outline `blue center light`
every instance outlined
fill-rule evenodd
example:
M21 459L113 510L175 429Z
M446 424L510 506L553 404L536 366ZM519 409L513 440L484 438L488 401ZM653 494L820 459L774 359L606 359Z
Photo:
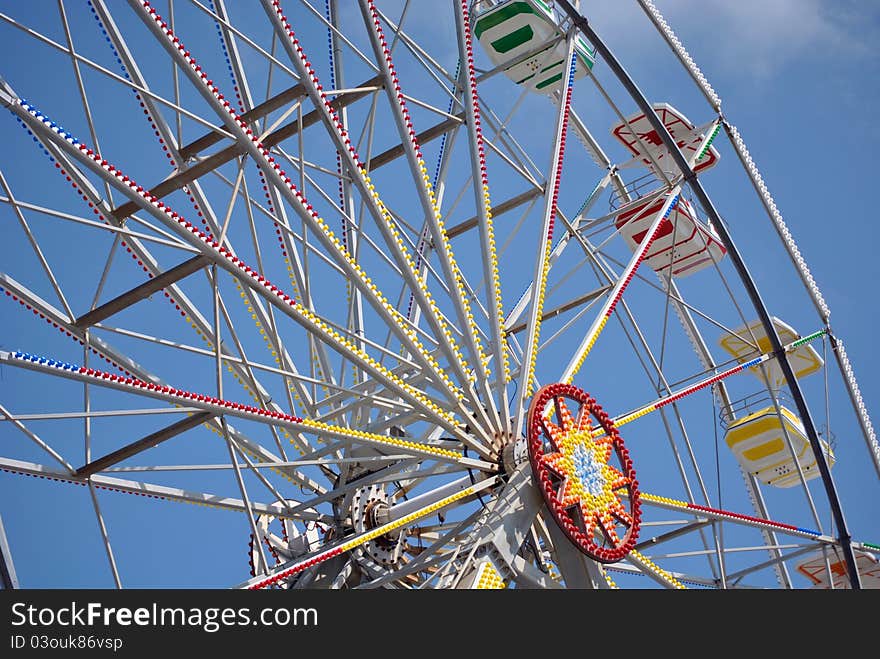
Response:
M602 472L602 463L596 460L592 451L588 449L582 444L578 444L575 448L572 455L574 469L575 473L586 491L593 496L598 496L602 494L605 482Z

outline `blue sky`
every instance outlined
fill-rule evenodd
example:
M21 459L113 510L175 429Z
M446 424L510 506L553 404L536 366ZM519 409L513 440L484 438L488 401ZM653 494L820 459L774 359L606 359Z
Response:
M739 128L833 313L830 321L835 332L845 343L870 412L879 414L880 376L873 324L877 297L874 283L880 278L880 261L874 256L879 235L875 219L875 154L880 150L880 126L875 122L880 101L880 8L874 2L820 2L816 0L715 1L658 0L657 3L723 100L724 115ZM124 584L145 587L154 584L223 585L237 582L243 575L248 531L241 515L101 494L101 503L113 534L138 539L118 558ZM3 473L0 478L0 506L23 586L112 586L87 493ZM739 244L769 308L805 334L820 328L777 240L726 143L721 146L725 167L707 175L704 181ZM634 2L582 2L581 8L651 100L666 100L681 108L696 124L711 118L709 107ZM854 526L874 536L859 539L880 542L875 502L877 483L874 475L872 496L859 496L866 472L870 474L863 442L850 418L840 426L837 440L843 452L852 452L835 473ZM0 44L0 71L25 96L51 108L50 114L66 126L62 88L33 75L45 69L15 56L18 36L7 23L0 24L0 34L17 35ZM48 399L46 409L72 409L81 394L73 396L45 379L4 368L0 379L0 401L14 411L38 411ZM0 350L35 347L34 352L62 345L42 325L5 302ZM72 278L99 276L107 244L105 241L85 252L78 247L82 233L59 228L50 250L57 256L73 244L71 259L57 264L60 273ZM11 118L0 123L0 135L9 136L14 157L0 160L0 169L33 200L43 195L41 179L28 177L26 166L34 164L27 142ZM436 28L432 11L410 16L415 29L433 29L432 53L454 68L450 39L455 35L449 24ZM39 3L24 8L23 3L0 0L0 10L28 24L38 24ZM1 269L26 282L34 262L6 250ZM194 52L200 47L218 60L216 34L181 33ZM0 440L8 442L9 450L0 454L27 459L21 438L8 424L0 424ZM225 460L210 434L194 443L205 462ZM24 246L14 216L6 205L0 205L1 230ZM134 153L156 154L142 133L125 145ZM162 327L170 317L125 316L145 328ZM834 399L835 418L852 417L838 386ZM576 206L576 170L567 175L566 202ZM124 164L152 180L147 157ZM121 421L113 429L125 436L138 436L138 424ZM865 460L851 487L846 469L852 461ZM43 203L73 206L69 195L59 202L47 192ZM97 102L94 111L109 116L117 106ZM167 372L189 376L185 361ZM162 67L163 60L143 62L144 68ZM118 401L109 394L101 401L112 407ZM224 492L235 495L234 485L227 483ZM207 489L218 482L205 475ZM503 93L517 95L511 84ZM239 548L240 567L232 557ZM324 35L308 35L319 43Z

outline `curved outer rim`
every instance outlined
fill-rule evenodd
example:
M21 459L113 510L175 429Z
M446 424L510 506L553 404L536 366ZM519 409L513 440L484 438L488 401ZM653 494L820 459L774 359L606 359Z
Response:
M717 231L739 275L760 318L787 381L813 450L832 512L852 589L860 589L861 585L850 536L839 497L823 452L816 428L802 391L792 368L782 349L781 341L770 319L770 314L742 257L725 225L697 176L690 167L663 123L659 119L648 100L606 44L593 30L586 18L575 9L568 0L560 0L559 5L572 21L574 25L594 46L604 61L648 118L684 177L693 190Z

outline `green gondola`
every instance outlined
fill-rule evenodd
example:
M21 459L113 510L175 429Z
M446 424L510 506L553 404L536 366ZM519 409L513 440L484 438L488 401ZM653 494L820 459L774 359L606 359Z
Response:
M565 70L566 45L563 31L560 27L561 19L548 4L540 0L503 0L499 2L486 1L478 3L475 12L474 34L487 52L494 65L504 67L504 73L515 82L539 93L550 93L558 89ZM575 79L585 76L592 67L595 60L595 50L581 37L577 37L575 44L577 61Z

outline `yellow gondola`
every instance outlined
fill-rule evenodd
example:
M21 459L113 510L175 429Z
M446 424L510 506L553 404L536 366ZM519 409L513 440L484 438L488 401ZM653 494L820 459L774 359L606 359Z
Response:
M769 406L733 422L727 429L725 441L743 467L753 474L763 483L783 488L792 487L800 482L796 464L800 465L805 480L810 480L819 476L817 462L800 419L784 406L780 406L781 415L777 414L775 406ZM834 455L830 445L824 440L820 440L829 468L834 462Z

